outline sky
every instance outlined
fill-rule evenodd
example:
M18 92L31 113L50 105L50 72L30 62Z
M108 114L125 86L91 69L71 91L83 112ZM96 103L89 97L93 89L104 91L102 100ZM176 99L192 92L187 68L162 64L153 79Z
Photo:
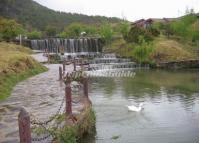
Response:
M199 12L199 0L146 0L34 0L37 2L51 9L58 11L68 12L75 13L79 13L89 15L98 15L110 17L114 17L125 18L130 21L134 21L143 18L162 18L166 17L167 18L178 17L184 15L186 8L192 8L196 11L194 12Z

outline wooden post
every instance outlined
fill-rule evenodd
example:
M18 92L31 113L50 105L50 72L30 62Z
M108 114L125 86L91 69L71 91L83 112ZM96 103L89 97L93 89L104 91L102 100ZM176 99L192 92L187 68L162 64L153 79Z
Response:
M85 76L83 79L83 89L84 97L88 98L88 80Z
M76 62L75 57L73 62L74 66L74 71L76 71Z
M62 68L63 67L59 66L59 80L62 80Z
M22 45L22 35L21 34L19 35L20 45Z
M66 61L64 57L63 64L63 72L65 72L65 69Z
M83 59L81 59L80 64L81 70L83 70Z
M18 114L18 119L19 131L20 143L31 143L31 136L30 121L30 117L27 111L23 108L20 110L19 116Z
M67 81L65 89L66 104L65 108L66 106L66 116L68 116L72 114L72 99L71 95L72 97L71 92L71 80L68 74L67 75L67 80L66 78Z

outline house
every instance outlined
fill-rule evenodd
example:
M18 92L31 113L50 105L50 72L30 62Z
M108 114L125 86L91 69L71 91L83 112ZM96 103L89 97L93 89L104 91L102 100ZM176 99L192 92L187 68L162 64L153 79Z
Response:
M151 19L143 20L145 19L141 19L139 20L138 20L132 23L131 26L133 27L137 27L146 28L150 27L153 22L153 20Z

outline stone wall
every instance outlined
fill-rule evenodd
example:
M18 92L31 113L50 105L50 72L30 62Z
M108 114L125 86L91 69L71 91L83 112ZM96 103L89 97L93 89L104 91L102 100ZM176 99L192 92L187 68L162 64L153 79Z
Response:
M159 63L155 66L157 66L157 68L170 69L179 69L194 68L199 68L199 59L190 59L192 60L187 60L175 61L167 62Z

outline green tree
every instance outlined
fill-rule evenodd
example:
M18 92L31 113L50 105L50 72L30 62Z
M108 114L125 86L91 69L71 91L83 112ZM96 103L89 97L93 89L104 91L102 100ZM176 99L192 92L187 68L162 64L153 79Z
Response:
M127 39L128 34L130 27L129 22L125 20L123 20L120 24L119 31L120 29L120 32L125 40Z
M83 29L83 31L85 31L87 35L88 35L92 36L97 34L98 31L96 27L94 26L87 26L85 25Z
M13 39L20 34L22 34L24 31L21 25L19 24L14 20L10 20L1 18L0 21L0 31L2 39L7 40L5 41L9 41Z
M105 22L101 25L100 30L100 34L103 39L104 39L106 44L111 44L113 33L113 31L110 23L106 22Z
M67 32L63 31L64 32L60 32L59 35L60 38L70 38L69 34Z
M27 35L28 39L40 39L42 37L42 33L40 31L34 30L33 31L28 33Z
M144 38L143 36L139 36L139 40L141 44L135 46L133 50L133 57L140 63L151 63L151 59L150 57L153 51L154 50L153 45L154 44L145 42Z
M74 38L79 37L81 33L83 30L83 25L79 23L73 23L69 25L70 26L65 27L64 31L68 37Z
M51 37L56 36L57 31L56 28L56 27L48 25L45 29L45 32L47 36Z

